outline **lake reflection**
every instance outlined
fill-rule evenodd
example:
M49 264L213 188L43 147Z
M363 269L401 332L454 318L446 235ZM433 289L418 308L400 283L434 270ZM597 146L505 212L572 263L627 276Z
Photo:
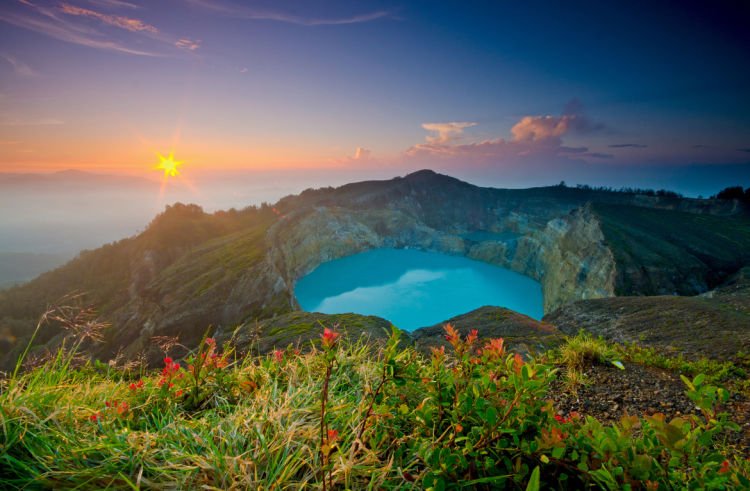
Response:
M485 305L502 306L541 320L543 313L541 285L536 281L507 269L462 257L407 249L376 249L325 263L297 282L295 293L301 307L307 311L329 313L354 313L379 316L389 320L402 329L409 330L434 324Z

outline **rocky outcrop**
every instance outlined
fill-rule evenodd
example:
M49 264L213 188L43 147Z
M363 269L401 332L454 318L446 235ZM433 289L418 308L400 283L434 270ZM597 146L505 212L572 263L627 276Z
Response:
M726 360L735 357L737 352L750 352L750 268L745 268L722 286L705 294L691 297L671 296L621 297L573 302L545 316L544 321L557 327L566 334L574 334L583 329L611 341L622 343L636 343L643 346L651 346L670 353L683 355L689 358L709 357Z
M433 326L421 328L409 333L411 338L422 352L429 353L431 348L436 348L449 345L445 339L444 325L449 322L463 335L468 334L472 329L476 329L480 339L503 338L507 349L522 353L539 353L560 344L565 336L553 326L545 322L541 322L519 313L504 308L485 306L478 309L452 318Z

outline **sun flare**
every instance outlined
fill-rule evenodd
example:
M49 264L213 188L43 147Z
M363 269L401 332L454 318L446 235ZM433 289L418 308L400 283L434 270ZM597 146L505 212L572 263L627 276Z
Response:
M164 177L176 177L180 175L178 168L179 166L183 165L183 161L177 161L174 159L173 152L170 152L169 156L165 157L162 155L157 153L160 160L159 164L155 168L155 169L164 171Z

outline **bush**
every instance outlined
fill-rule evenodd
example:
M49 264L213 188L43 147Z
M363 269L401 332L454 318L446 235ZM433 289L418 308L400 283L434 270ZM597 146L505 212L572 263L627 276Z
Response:
M74 369L68 352L27 373L20 373L0 382L0 489L65 488L293 489L320 486L326 489L583 489L589 487L605 489L748 489L749 462L721 443L722 434L737 429L720 410L729 393L708 383L703 375L685 380L688 394L703 414L668 420L661 414L642 417L628 416L608 427L591 417L558 414L546 395L557 370L552 366L505 351L503 339L480 341L475 330L464 336L448 325L445 330L450 349L433 350L429 357L399 346L398 331L377 352L365 342L349 342L330 330L304 354L291 348L260 357L238 359L229 346L219 348L208 338L185 360L165 359L165 367L158 372L130 379L88 363ZM597 341L580 341L581 352L602 354Z

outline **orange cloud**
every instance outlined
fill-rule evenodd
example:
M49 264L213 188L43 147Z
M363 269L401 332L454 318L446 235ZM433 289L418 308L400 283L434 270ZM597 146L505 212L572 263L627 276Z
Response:
M558 116L523 116L511 129L512 139L508 140L500 138L474 142L461 143L457 142L463 135L464 129L475 126L475 122L426 123L421 126L426 130L436 134L426 136L426 143L415 145L405 151L404 156L411 159L454 159L460 163L481 162L509 162L560 158L565 159L572 156L594 158L612 158L610 154L592 152L586 147L570 147L562 145L562 137L572 132L584 133L603 129L603 124L592 122L582 114L580 103L569 104L565 114Z
M548 116L525 116L517 123L512 127L511 132L515 141L535 141L555 137L560 137L567 133L571 127L571 122L578 116L572 115L565 115L558 117L546 115Z
M426 139L428 143L435 144L447 143L460 137L463 133L464 129L478 125L477 123L471 122L447 122L445 123L425 123L421 125L425 130L436 133L436 135L427 136Z
M60 6L61 11L66 14L76 16L82 16L95 18L106 24L121 28L133 32L139 32L143 31L155 34L158 33L158 29L151 25L147 24L140 20L122 16L105 14L91 10L64 3Z

